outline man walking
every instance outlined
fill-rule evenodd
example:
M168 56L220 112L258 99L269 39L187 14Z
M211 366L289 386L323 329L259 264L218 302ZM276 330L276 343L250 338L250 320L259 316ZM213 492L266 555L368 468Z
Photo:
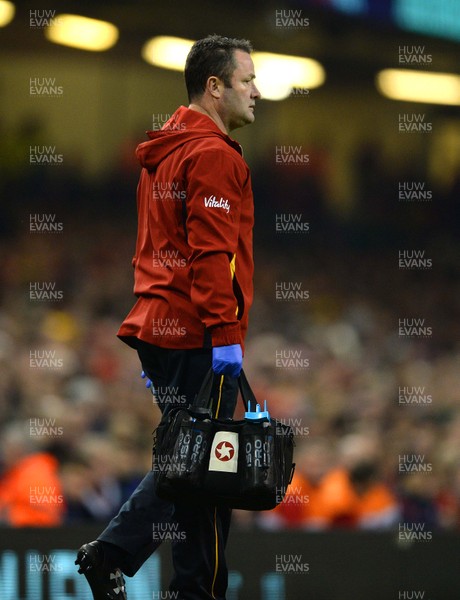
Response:
M150 140L137 146L137 155L142 167L137 195L138 231L135 255L133 259L136 303L119 330L119 337L138 351L143 370L149 378L163 415L180 401L192 402L210 366L215 371L214 415L223 418L232 417L237 397L237 378L241 369L249 309L252 303L253 260L252 255L253 203L249 169L242 157L241 146L227 135L234 129L253 122L255 102L260 96L254 82L255 76L249 41L212 35L198 41L192 47L186 61L185 80L190 103L188 108L180 107L159 132L149 132ZM83 545L78 552L76 563L89 582L95 600L127 599L123 574L133 576L165 537L158 534L173 522L182 535L171 543L174 573L169 589L180 600L224 600L227 587L227 570L224 553L230 525L231 509L212 506L191 506L187 501L172 503L158 498L155 493L155 474L148 473L131 497L96 541Z

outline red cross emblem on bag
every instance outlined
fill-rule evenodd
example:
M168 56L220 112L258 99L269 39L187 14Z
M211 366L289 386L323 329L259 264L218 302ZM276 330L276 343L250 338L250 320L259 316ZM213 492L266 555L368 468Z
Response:
M230 442L224 440L217 445L215 449L215 454L217 459L225 462L230 460L234 457L235 450L233 446Z
M223 431L217 431L214 436L210 454L209 471L218 471L232 473L237 473L238 465L238 450L239 444L237 432Z

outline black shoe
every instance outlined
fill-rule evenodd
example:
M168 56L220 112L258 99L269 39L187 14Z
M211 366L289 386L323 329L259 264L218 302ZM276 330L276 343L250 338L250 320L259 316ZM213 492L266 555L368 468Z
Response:
M79 549L75 563L79 566L78 573L83 574L86 578L91 588L94 600L127 600L127 597L123 575L119 568L111 568L105 564L104 557L104 550L100 541L94 541L84 545Z

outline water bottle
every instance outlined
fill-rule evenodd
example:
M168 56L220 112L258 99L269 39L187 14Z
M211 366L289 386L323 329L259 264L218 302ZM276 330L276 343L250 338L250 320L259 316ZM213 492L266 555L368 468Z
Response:
M250 402L248 402L248 407L245 413L245 420L248 424L248 427L243 429L241 437L245 468L243 473L242 484L243 491L252 494L260 492L264 489L267 478L271 465L271 444L274 442L272 436L266 431L270 426L270 417L265 399L264 404L264 410L261 410L260 404L256 404L255 410L251 410Z

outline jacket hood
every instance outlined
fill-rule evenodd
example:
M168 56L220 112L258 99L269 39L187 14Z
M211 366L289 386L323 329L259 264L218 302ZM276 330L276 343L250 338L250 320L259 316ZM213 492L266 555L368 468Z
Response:
M142 166L152 172L172 152L184 144L199 139L220 137L242 156L242 152L240 144L222 132L210 117L181 105L160 130L146 132L150 140L139 144L136 150L136 156Z

